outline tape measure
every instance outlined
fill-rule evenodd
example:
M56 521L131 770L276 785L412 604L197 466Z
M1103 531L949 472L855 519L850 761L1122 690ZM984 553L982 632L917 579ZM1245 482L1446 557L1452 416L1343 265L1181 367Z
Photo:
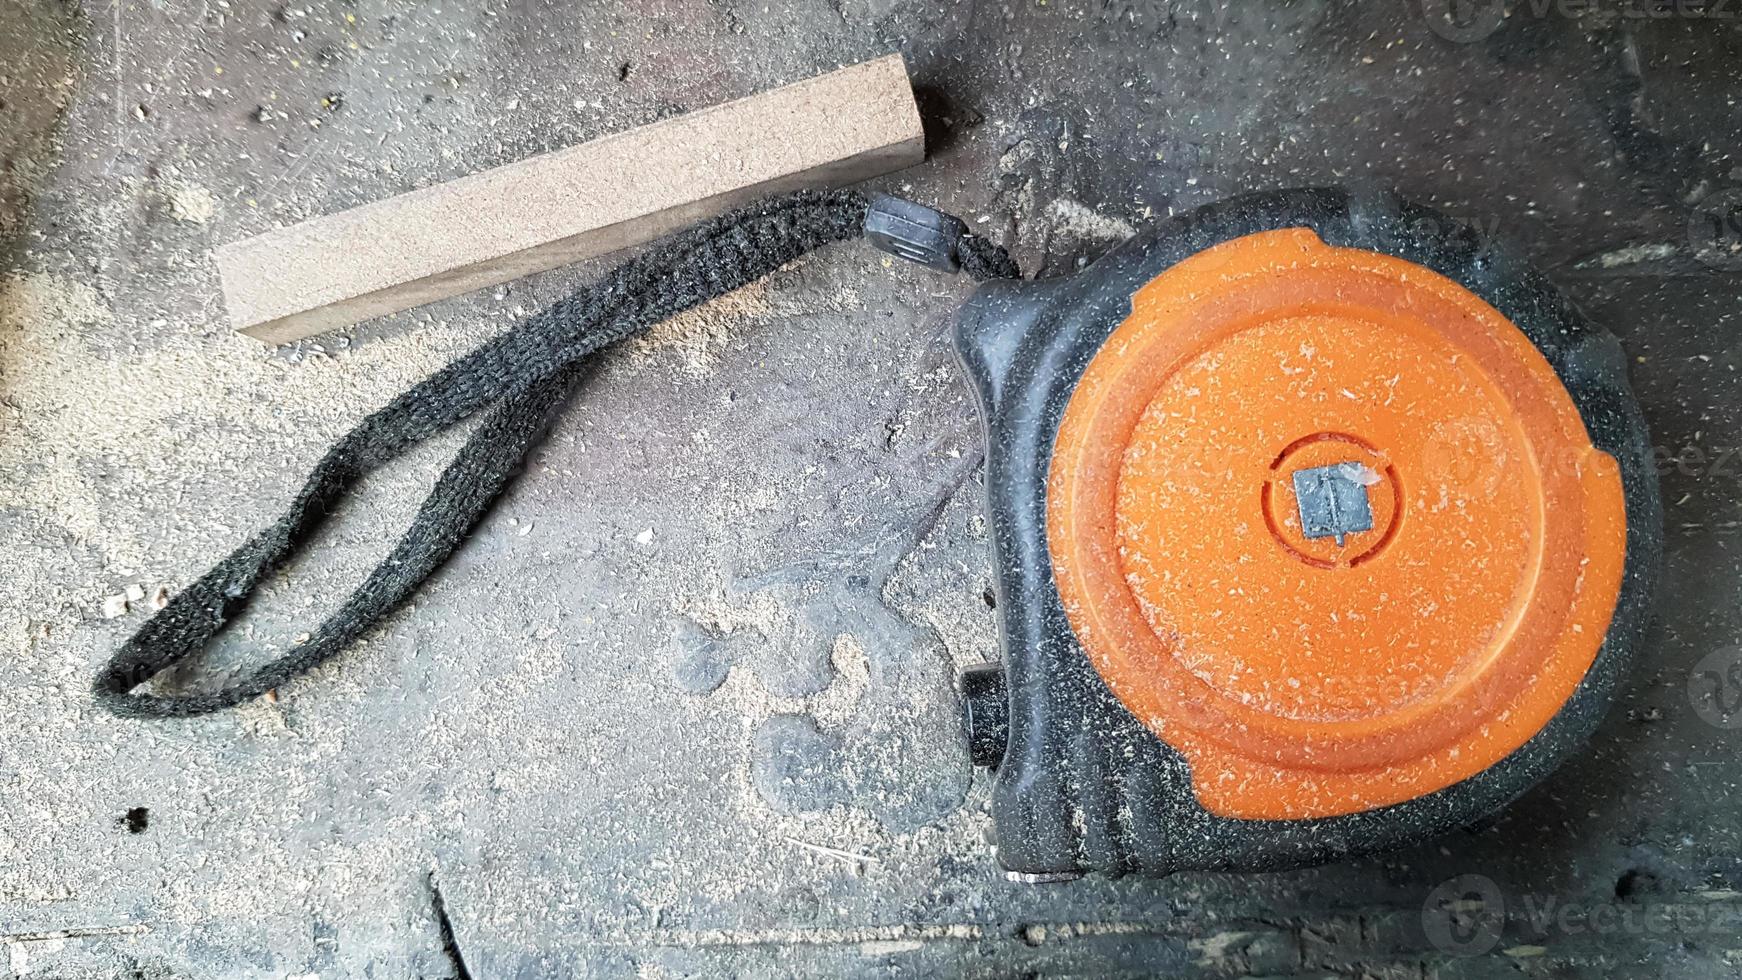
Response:
M1312 188L1243 197L1186 214L1067 278L1025 283L1010 255L950 215L883 195L803 191L768 199L677 233L401 393L339 440L315 466L282 515L174 597L117 650L91 684L96 701L122 717L176 718L218 711L265 694L340 652L412 595L482 519L595 352L830 243L859 238L906 259L984 282L957 319L958 345L985 415L1003 657L962 677L972 757L998 770L991 804L1001 865L1021 880L1203 868L1265 869L1303 864L1424 839L1493 812L1545 776L1592 732L1645 625L1662 545L1661 506L1645 429L1616 339L1593 328L1527 263L1438 214L1385 195ZM152 678L203 652L266 578L301 549L362 477L472 414L483 416L389 556L303 643L216 689L165 692Z
M1084 873L1287 868L1433 837L1498 809L1545 776L1590 736L1645 625L1661 548L1661 505L1645 427L1617 340L1591 326L1526 262L1439 214L1385 194L1309 188L1237 198L1187 214L1062 280L984 284L958 317L958 349L977 390L988 437L987 481L999 572L1002 662L970 670L962 680L975 761L997 768L992 804L999 863L1015 877L1040 882Z

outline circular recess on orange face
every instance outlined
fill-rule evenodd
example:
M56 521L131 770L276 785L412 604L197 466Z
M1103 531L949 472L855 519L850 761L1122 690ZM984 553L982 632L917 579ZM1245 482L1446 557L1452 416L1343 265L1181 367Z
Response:
M1402 514L1402 488L1390 456L1359 437L1339 432L1314 432L1291 443L1270 463L1270 474L1260 491L1266 525L1283 549L1295 559L1315 567L1355 566L1374 559L1393 538Z
M1079 642L1122 703L1190 762L1199 799L1212 813L1249 818L1300 818L1353 812L1419 796L1480 772L1523 743L1559 709L1595 658L1618 594L1625 547L1624 503L1615 461L1592 447L1576 408L1543 355L1503 316L1457 283L1396 257L1324 245L1309 229L1288 229L1238 238L1173 266L1134 295L1133 310L1087 367L1060 423L1049 480L1048 531L1056 584Z

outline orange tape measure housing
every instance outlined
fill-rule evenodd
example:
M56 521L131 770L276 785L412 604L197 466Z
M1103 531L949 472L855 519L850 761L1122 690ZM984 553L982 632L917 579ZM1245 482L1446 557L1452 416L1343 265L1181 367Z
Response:
M1080 644L1120 702L1190 763L1194 790L1208 812L1241 819L1301 819L1353 813L1419 797L1482 772L1519 747L1553 718L1592 665L1618 600L1626 554L1626 510L1617 462L1592 444L1576 407L1549 362L1503 314L1454 281L1399 257L1326 245L1308 228L1289 228L1238 237L1176 263L1133 295L1131 312L1093 357L1072 395L1057 433L1048 480L1047 533L1057 589ZM1347 525L1334 534L1303 520L1303 492Z

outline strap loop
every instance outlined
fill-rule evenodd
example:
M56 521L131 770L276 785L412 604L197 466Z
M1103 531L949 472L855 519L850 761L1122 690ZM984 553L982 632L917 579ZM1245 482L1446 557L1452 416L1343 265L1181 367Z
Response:
M257 697L334 656L404 601L451 555L514 476L577 381L583 361L597 350L755 280L818 247L861 235L869 202L858 191L794 192L700 224L654 246L608 273L598 285L564 298L401 394L341 438L317 464L283 516L175 596L118 650L93 683L93 695L106 709L125 717L184 717L214 712ZM132 693L141 683L200 652L245 605L261 582L299 550L361 478L436 433L486 408L488 412L437 482L398 544L346 601L297 648L216 692L174 696ZM963 235L964 266L979 279L1017 271L997 246Z

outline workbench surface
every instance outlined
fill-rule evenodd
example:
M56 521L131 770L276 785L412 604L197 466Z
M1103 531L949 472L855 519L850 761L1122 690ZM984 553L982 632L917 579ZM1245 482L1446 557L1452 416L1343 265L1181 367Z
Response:
M626 5L305 0L282 4L0 1L0 527L0 975L63 977L1017 976L1680 977L1742 975L1741 732L1717 725L1703 677L1742 679L1742 391L1736 376L1742 311L1742 32L1733 16L1524 5L1495 23L1428 21L1417 4L846 0L641 0ZM414 604L333 663L242 710L186 722L117 721L92 705L91 674L154 607L274 517L331 440L404 387L600 272L595 262L274 349L231 332L209 255L218 244L894 51L906 54L929 129L931 161L875 185L959 213L1041 275L1064 275L1152 221L1235 193L1283 185L1377 181L1526 250L1595 320L1622 337L1663 462L1667 555L1660 616L1632 677L1589 750L1490 824L1400 853L1305 872L1023 885L1001 879L986 849L988 775L969 769L953 673L997 655L978 419L948 341L949 317L970 286L852 244L828 248L613 353L594 370L511 492ZM451 432L372 480L310 555L280 576L210 664L221 675L295 643L383 556L458 440ZM1423 907L1473 883L1502 897L1507 927L1483 952L1424 927Z

